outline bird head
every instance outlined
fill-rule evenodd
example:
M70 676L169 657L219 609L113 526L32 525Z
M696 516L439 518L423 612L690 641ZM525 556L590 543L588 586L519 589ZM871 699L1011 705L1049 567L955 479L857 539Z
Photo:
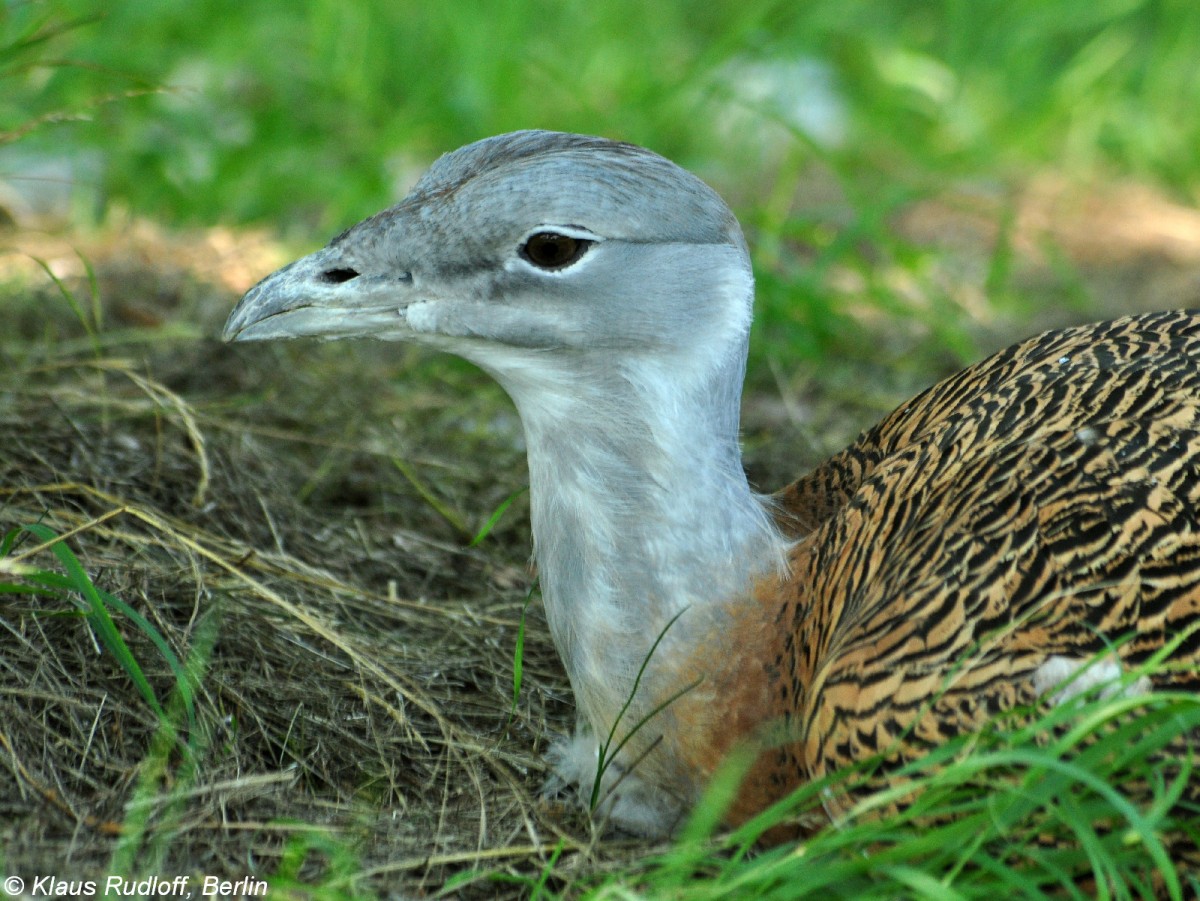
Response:
M540 131L522 131L481 140L441 157L400 203L346 230L322 249L269 275L246 294L228 319L224 338L238 341L307 336L328 338L371 337L422 342L459 354L497 375L550 366L563 374L586 368L596 357L619 355L652 358L667 366L700 364L743 354L754 288L746 246L735 217L716 193L696 177L662 157L636 146L595 137Z

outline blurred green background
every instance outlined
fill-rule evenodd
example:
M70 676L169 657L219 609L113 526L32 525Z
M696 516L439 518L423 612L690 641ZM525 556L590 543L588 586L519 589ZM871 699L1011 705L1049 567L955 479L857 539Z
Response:
M814 360L863 341L854 316L839 299L849 292L887 317L917 321L935 342L964 358L975 352L960 323L971 315L934 274L929 248L892 228L896 215L956 187L997 201L990 207L1003 237L1008 189L1033 173L1050 172L1080 182L1133 180L1154 186L1185 205L1200 202L1200 4L1192 0L780 0L703 4L671 0L543 0L428 2L409 0L262 0L258 2L138 0L5 0L0 12L0 176L19 191L66 190L77 218L101 220L119 209L173 224L268 223L305 247L394 201L437 154L490 134L527 126L592 132L642 143L697 171L728 196L755 244L761 296L757 346ZM991 304L1011 301L1007 248L1001 239L972 275ZM912 285L902 292L879 273L899 270Z

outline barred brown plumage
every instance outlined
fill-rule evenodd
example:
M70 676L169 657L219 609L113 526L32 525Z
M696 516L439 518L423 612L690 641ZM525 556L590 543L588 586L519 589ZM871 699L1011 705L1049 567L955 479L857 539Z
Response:
M1014 346L932 387L862 435L853 445L777 495L782 513L799 542L792 554L792 577L780 583L785 620L798 638L775 662L794 687L788 717L799 735L806 776L811 779L883 748L863 741L858 732L866 723L896 742L895 761L911 759L931 743L979 726L987 716L1038 700L1032 675L1054 655L1084 661L1112 647L1127 670L1143 663L1174 639L1173 666L1157 668L1151 680L1156 687L1200 691L1200 313L1166 311L1051 332Z
M1153 313L1047 333L997 354L925 391L811 473L768 499L752 492L742 469L736 433L754 287L747 249L733 214L702 181L645 149L588 136L521 131L475 143L441 158L406 199L261 282L244 297L225 327L229 339L372 336L417 342L471 359L497 378L518 406L528 447L532 526L546 618L579 704L580 733L553 752L563 781L604 787L603 807L615 823L646 835L671 832L733 747L750 741L761 750L729 814L735 822L763 810L794 786L880 754L884 764L856 793L898 780L898 767L1001 713L1055 704L1089 684L1124 679L1108 691L1139 694L1153 687L1200 690L1200 312ZM1171 659L1148 677L1137 667L1173 644ZM844 792L825 799L830 815L846 810L855 795Z

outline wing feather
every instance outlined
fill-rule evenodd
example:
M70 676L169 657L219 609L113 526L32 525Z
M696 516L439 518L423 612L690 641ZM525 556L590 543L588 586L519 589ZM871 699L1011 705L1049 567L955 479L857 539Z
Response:
M788 715L811 777L892 747L891 760L901 763L963 731L977 729L988 715L1038 701L1032 674L1053 655L1084 659L1114 647L1126 666L1137 666L1200 619L1200 313L1163 313L1049 333L1003 352L924 392L821 467L778 494L779 505L798 536L781 622L790 639L776 663L791 688ZM1158 684L1200 691L1200 631L1182 639Z

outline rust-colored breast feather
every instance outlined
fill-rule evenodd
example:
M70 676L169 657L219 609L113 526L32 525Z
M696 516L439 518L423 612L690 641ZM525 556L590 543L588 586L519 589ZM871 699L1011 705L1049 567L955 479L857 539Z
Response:
M762 592L782 597L776 692L797 745L792 753L810 778L894 746L893 761L908 760L997 712L1036 700L1031 674L1053 654L1083 660L1116 643L1126 670L1145 660L1200 620L1200 313L1170 311L1047 333L1010 348L931 388L893 413L846 450L778 494L781 519L799 536L789 579ZM1200 691L1200 631L1182 639L1156 685Z

